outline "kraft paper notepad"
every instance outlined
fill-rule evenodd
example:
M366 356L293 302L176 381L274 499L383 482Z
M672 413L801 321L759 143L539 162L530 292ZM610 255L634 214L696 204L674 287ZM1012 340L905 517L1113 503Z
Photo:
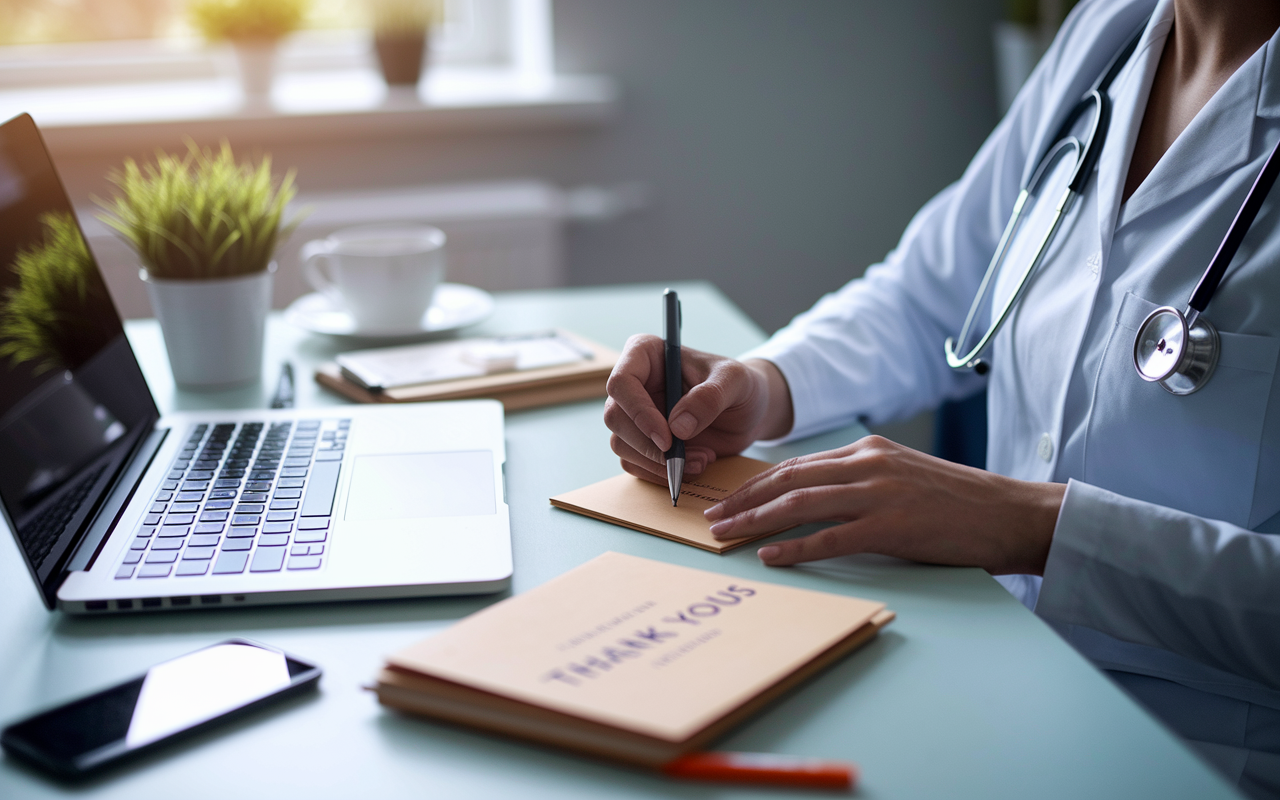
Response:
M616 553L606 553L554 580L471 615L447 630L390 656L374 687L382 704L416 713L640 765L658 767L683 754L702 749L769 702L865 643L894 617L882 603L719 574Z
M730 494L752 477L771 467L769 463L741 456L734 456L714 461L701 474L686 478L682 485L679 504L673 509L668 488L624 474L550 498L551 504L556 507L636 530L687 544L716 553L723 553L781 531L785 528L754 536L720 541L714 538L703 512Z

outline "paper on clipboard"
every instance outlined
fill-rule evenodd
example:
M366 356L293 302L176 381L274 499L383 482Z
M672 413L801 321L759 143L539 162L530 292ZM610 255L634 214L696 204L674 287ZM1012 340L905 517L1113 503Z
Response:
M478 338L454 341L363 350L337 355L336 360L344 376L367 388L384 389L479 377L505 372L517 372L570 364L592 359L592 353L577 343L554 331L526 335Z

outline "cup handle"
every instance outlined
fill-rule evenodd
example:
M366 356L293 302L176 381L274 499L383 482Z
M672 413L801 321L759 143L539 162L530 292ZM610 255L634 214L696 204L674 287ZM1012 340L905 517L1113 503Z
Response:
M322 240L314 240L305 244L300 252L305 279L313 288L337 304L342 306L342 297L327 266L330 264L331 246L329 242Z

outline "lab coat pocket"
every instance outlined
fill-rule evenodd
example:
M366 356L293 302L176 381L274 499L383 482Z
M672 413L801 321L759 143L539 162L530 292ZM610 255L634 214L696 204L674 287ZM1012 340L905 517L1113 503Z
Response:
M1249 528L1252 517L1265 518L1276 510L1252 509L1263 429L1280 343L1280 339L1221 332L1221 355L1215 373L1204 388L1188 396L1174 396L1158 385L1140 380L1132 363L1133 342L1140 324L1157 305L1128 292L1123 300L1097 375L1086 434L1084 481L1126 496Z

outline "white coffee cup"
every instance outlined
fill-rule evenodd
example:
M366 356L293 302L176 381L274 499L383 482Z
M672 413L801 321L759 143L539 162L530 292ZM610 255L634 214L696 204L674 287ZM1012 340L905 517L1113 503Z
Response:
M355 227L338 230L325 239L306 242L300 253L306 279L318 291L351 314L360 333L404 333L421 329L423 320L445 271L445 234L435 227L413 224L387 224Z

